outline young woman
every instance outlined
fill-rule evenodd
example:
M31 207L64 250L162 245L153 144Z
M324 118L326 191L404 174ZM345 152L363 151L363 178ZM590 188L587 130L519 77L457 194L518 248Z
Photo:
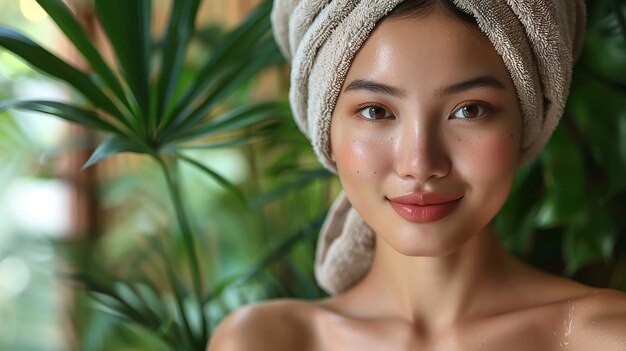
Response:
M563 111L573 61L579 49L584 10L577 0L561 0L479 1L414 0L398 1L291 1L275 1L275 34L293 65L291 101L300 128L309 136L322 163L339 175L344 191L331 210L318 245L316 272L319 284L333 295L322 301L281 300L245 307L228 316L215 332L208 350L567 350L626 350L626 295L616 291L596 289L535 270L504 251L496 239L490 223L507 198L517 169L541 150Z

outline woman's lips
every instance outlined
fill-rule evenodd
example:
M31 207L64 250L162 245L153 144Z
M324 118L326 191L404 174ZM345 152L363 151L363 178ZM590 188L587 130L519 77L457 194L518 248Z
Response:
M392 208L401 216L408 221L423 223L437 221L449 215L458 205L463 197L431 192L427 193L413 193L388 199Z

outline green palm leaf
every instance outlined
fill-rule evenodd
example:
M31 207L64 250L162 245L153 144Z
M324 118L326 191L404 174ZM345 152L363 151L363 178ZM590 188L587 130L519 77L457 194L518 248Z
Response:
M232 183L218 173L201 163L193 159L179 153L176 155L182 160L194 166L208 175L220 184L223 188L229 192L243 205L246 210L250 211L250 207L247 199L245 195Z
M152 47L152 41L150 32L151 18L151 0L95 0L95 8L101 23L116 53L116 57L139 109L139 114L135 116L143 125L147 135L149 131L150 122L153 118L150 108L149 93L150 55Z
M82 169L86 169L99 162L123 152L147 153L151 153L151 151L146 149L144 146L137 144L131 140L114 135L103 142L97 147L88 160L83 166Z
M282 59L278 50L273 41L267 41L259 48L253 52L248 62L240 61L230 70L229 74L224 75L211 89L207 96L203 100L188 116L183 115L168 129L175 132L171 138L174 139L190 130L206 116L209 111L225 98L231 94L245 82L249 80L267 66L274 63L280 62ZM172 133L164 133L164 135L169 135Z
M171 16L167 32L162 49L163 62L160 74L157 88L158 92L157 99L157 115L158 123L160 123L165 112L171 102L172 95L175 90L183 64L189 41L194 31L194 24L200 2L200 0L175 0L172 4Z
M71 11L63 1L59 0L36 0L39 4L50 16L88 62L92 69L96 72L112 91L120 101L124 103L126 107L130 109L126 96L121 84L100 54L93 45L85 32L73 16Z
M202 94L219 78L223 76L224 68L230 67L233 62L244 62L248 63L250 61L242 59L243 54L248 52L254 48L258 42L260 38L269 34L270 26L269 15L271 8L271 1L264 1L234 30L226 35L215 50L212 56L200 70L192 84L186 89L182 96L176 103L172 111L165 116L160 129L166 128L175 119L180 119L180 116L188 115L197 100L201 99Z
M219 133L223 133L250 127L262 123L284 120L289 116L288 106L279 103L271 102L262 103L239 107L226 112L220 116L194 125L191 130L184 134L175 135L175 140L178 142L196 138L200 136L207 136Z
M72 86L88 100L90 107L79 107L67 103L51 101L6 101L0 103L0 110L11 108L43 112L109 134L95 149L83 169L120 153L130 152L145 154L158 163L164 175L179 229L171 234L180 236L183 252L175 252L185 258L184 272L174 263L176 259L165 250L158 251L165 262L167 280L171 287L171 306L176 312L168 314L168 308L151 308L161 296L149 283L142 288L131 283L117 289L97 281L86 281L87 287L113 314L153 330L158 329L164 340L177 347L189 350L205 348L211 327L204 309L207 282L200 264L198 239L181 194L181 179L177 165L182 161L194 166L216 181L243 204L247 211L251 211L246 196L238 187L198 160L185 156L179 150L196 147L213 148L246 145L262 139L268 127L286 119L290 111L284 103L257 103L233 108L224 102L263 69L283 60L270 34L271 1L266 0L232 31L225 34L210 49L211 57L198 68L187 66L185 60L190 42L197 33L194 24L201 0L173 0L167 30L160 47L150 35L152 0L94 0L96 14L113 49L120 73L115 72L93 45L88 36L62 0L37 0L89 64L93 74L86 73L64 61L16 31L0 27L0 45L21 57L34 68ZM151 67L152 50L158 47L161 60L159 66ZM211 142L204 141L192 145L193 141L210 135ZM180 78L192 71L190 83ZM250 135L250 128L255 128L255 135Z
M60 80L66 82L72 86L92 103L107 112L121 121L125 122L120 111L115 105L99 88L91 79L88 75L68 64L20 33L5 27L0 27L0 45L21 57L30 65L34 68L42 72Z
M22 100L15 100L13 101L4 101L0 102L0 111L11 109L28 110L57 116L70 122L76 123L84 126L98 130L121 134L124 134L119 128L104 120L102 120L98 114L92 111L60 102L52 101L34 100L30 101Z

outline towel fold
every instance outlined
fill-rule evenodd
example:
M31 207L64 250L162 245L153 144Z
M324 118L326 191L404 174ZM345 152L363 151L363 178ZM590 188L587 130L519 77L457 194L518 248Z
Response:
M583 0L452 0L457 7L473 16L481 29L491 41L509 71L519 99L523 120L522 146L520 164L524 164L539 153L556 127L563 112L570 85L573 65L581 50L585 21L585 9ZM330 123L331 115L353 58L379 20L403 0L275 0L271 17L276 40L283 53L291 62L292 67L289 98L294 117L299 128L308 137L319 160L328 169L336 173L336 167L330 155ZM317 283L330 294L337 294L351 287L363 278L371 265L375 240L373 232L351 206L345 195L341 194L332 206L319 238L315 266Z

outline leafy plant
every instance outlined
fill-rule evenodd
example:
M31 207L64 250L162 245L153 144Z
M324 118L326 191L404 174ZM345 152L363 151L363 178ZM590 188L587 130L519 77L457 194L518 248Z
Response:
M270 34L269 12L272 2L264 1L235 29L225 34L212 50L210 58L195 72L190 82L182 80L181 75L195 27L200 0L173 0L166 33L160 42L151 37L152 0L94 0L95 11L115 54L116 66L112 67L94 45L67 5L61 0L37 0L89 65L89 71L84 71L58 57L27 37L9 27L0 27L0 45L21 58L37 71L70 85L85 101L79 105L59 101L17 100L0 102L0 110L21 109L53 115L100 132L106 136L82 168L87 168L105 159L124 152L144 154L158 164L165 179L184 245L185 256L189 258L189 274L192 285L191 291L180 281L179 272L165 262L164 268L174 296L175 312L159 308L164 305L157 302L164 294L149 280L126 282L109 277L116 285L107 284L107 272L77 276L110 311L154 331L171 347L178 349L204 349L209 336L210 328L204 308L206 300L216 292L206 290L198 256L198 248L187 209L181 195L179 164L183 162L198 168L236 196L245 209L250 207L239 189L217 173L183 152L187 149L232 147L256 142L270 124L279 122L289 115L285 104L274 102L252 103L228 109L225 101L252 78L268 66L281 62L282 58ZM171 252L155 244L164 259L170 258ZM256 130L253 138L250 129Z
M83 72L57 58L27 38L7 28L0 29L0 45L25 59L35 68L74 87L86 101L87 107L55 101L1 101L0 108L20 108L48 113L97 130L108 136L94 152L86 167L124 151L146 154L164 175L181 235L143 238L138 249L111 268L98 265L88 249L70 246L86 268L77 276L108 315L94 315L100 332L85 330L84 338L98 346L104 334L118 328L123 340L111 348L131 343L142 349L203 349L213 326L226 314L242 304L275 297L319 298L324 294L315 286L312 270L316 236L326 209L338 187L317 165L308 143L292 123L276 123L289 115L283 103L256 103L227 109L226 101L263 68L280 61L280 55L269 35L269 1L265 1L238 27L212 43L210 59L185 80L182 75L191 38L199 32L193 26L200 1L173 0L169 26L162 41L150 38L150 0L95 0L97 12L116 54L118 71L107 64L60 0L38 0L90 64L91 72ZM520 170L508 202L495 220L496 229L507 248L540 268L592 284L626 290L626 177L626 75L626 26L624 5L612 0L588 1L588 29L583 57L576 67L566 114L543 154ZM242 268L215 283L207 283L197 251L210 245L203 242L190 215L183 193L180 175L181 166L193 167L217 181L234 196L220 199L220 205L209 209L214 218L235 223L227 229L217 229L230 244L220 242L218 264L240 259ZM190 149L211 149L240 146L246 151L253 174L245 192L184 151ZM255 142L262 137L268 139L260 148ZM234 256L233 247L242 252ZM263 154L261 161L255 151Z
M504 243L514 252L540 267L558 274L564 274L589 284L626 290L626 223L624 219L626 204L626 96L626 26L625 20L626 6L618 1L588 1L588 22L582 57L576 66L565 116L540 157L524 167L519 174L511 196L496 220L496 225Z

